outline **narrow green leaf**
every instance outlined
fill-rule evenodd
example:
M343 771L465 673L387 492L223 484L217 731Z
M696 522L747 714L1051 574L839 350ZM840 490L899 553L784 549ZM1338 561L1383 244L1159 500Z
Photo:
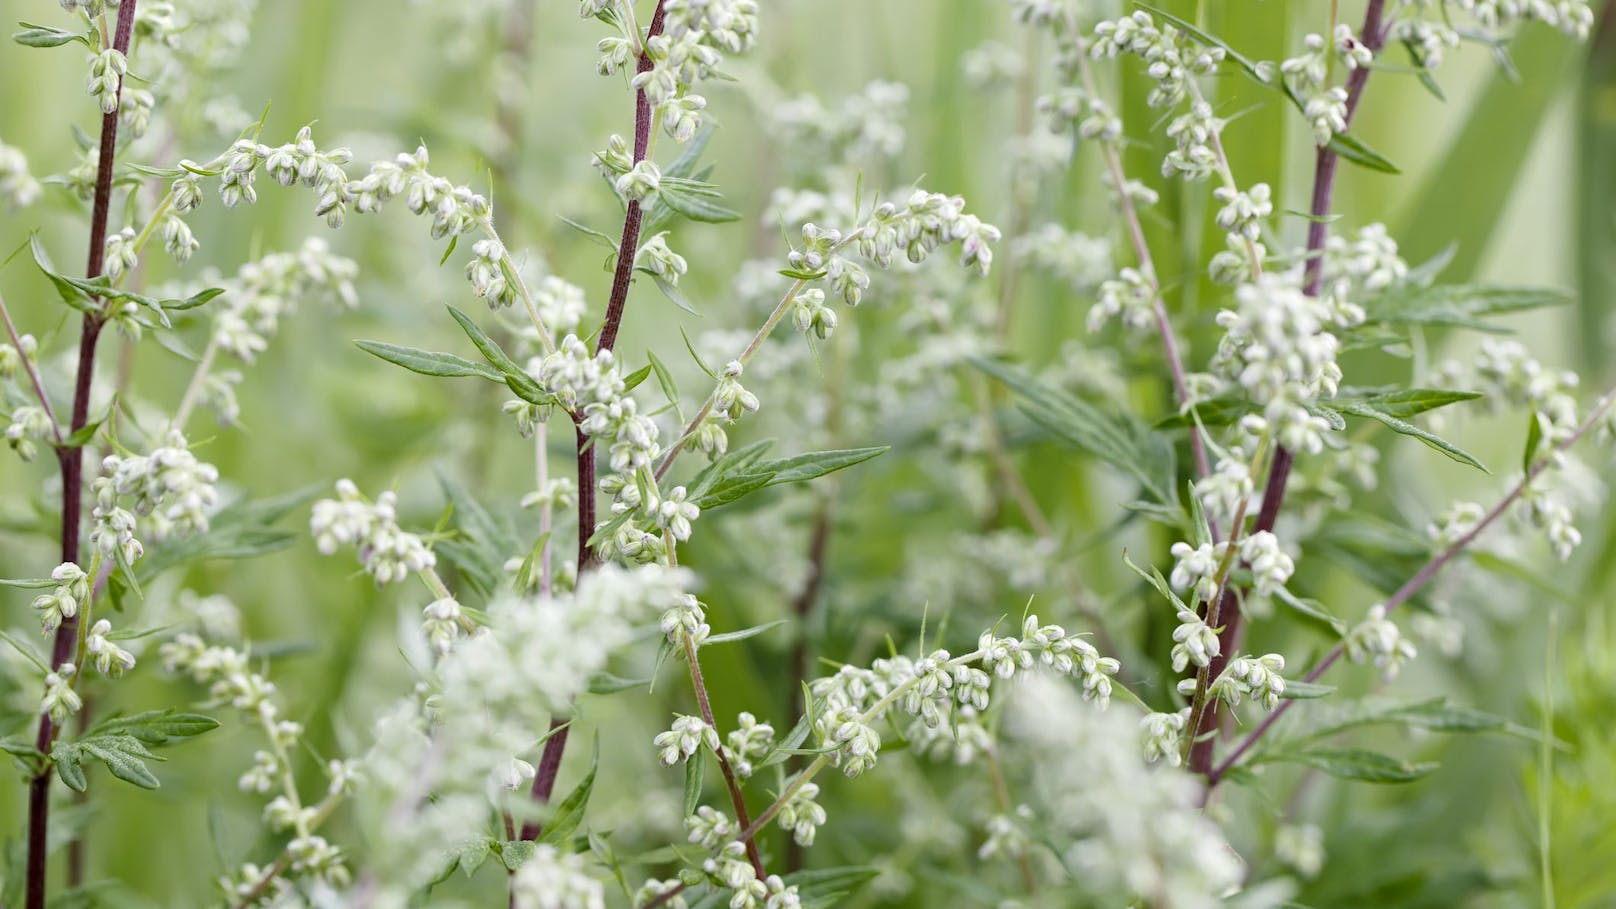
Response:
M1053 435L1133 476L1155 500L1177 507L1177 476L1172 445L1162 436L1124 416L1109 414L1086 402L1043 384L1022 370L1009 364L985 358L972 358L974 365L1005 384L1025 400L1022 410L1035 423Z
M699 748L685 761L683 797L683 816L688 817L695 815L701 799L706 756L707 752L705 748Z
M830 868L801 870L784 876L785 885L797 887L801 898L806 902L828 900L843 895L880 875L881 869L870 866L843 866Z
M168 311L185 311L194 309L204 305L208 302L226 292L224 288L213 287L205 289L182 300L167 300L161 301L162 307Z
M95 49L85 36L58 28L19 21L24 30L13 34L13 40L24 46L39 48L48 48L61 46L68 43L77 42L88 48Z
M76 743L60 743L53 749L52 756L58 775L69 789L81 793L87 790L87 779L82 766L83 756Z
M589 682L588 689L589 693L599 695L608 695L634 688L648 687L653 679L648 678L634 679L623 678L607 672L600 672L593 675Z
M355 346L385 361L423 375L438 377L463 377L474 376L501 383L505 382L505 376L487 365L479 364L453 354L430 351L372 340L355 340Z
M192 738L218 728L220 723L211 717L199 714L177 712L171 709L149 711L122 717L111 717L100 722L90 731L89 736L116 735L127 735L145 744L158 746L172 743L176 740Z
M448 311L489 363L501 373L507 385L517 396L530 403L543 405L555 403L522 368L467 315L453 306L447 306Z
M42 677L49 674L51 670L46 664L44 656L36 652L33 646L6 629L0 629L0 641L3 641L32 664Z
M677 408L680 398L677 386L671 373L663 362L657 357L653 351L647 350L648 360L656 375L660 386L668 402L674 404Z
M666 298L682 310L698 317L702 315L693 305L679 288L660 275L642 267L636 270L651 276L654 282Z
M700 356L696 351L692 342L682 326L680 326L680 331L688 352L700 369L711 378L716 380L717 376L715 372Z
M774 474L765 472L750 472L722 478L707 492L694 499L700 508L708 510L732 503L752 493L769 486Z
M1301 751L1272 751L1259 758L1261 762L1295 763L1314 768L1339 779L1375 783L1406 783L1420 779L1435 770L1438 765L1434 763L1412 763L1383 754L1360 749L1315 748Z
M1367 321L1371 323L1433 324L1462 327L1485 331L1499 331L1496 327L1482 321L1483 317L1569 304L1575 299L1570 292L1557 288L1486 285L1440 285L1423 287L1405 284L1388 291L1371 302L1367 309Z
M890 445L852 449L814 452L806 453L789 458L759 462L750 468L750 472L773 474L767 486L806 482L853 466L875 458L890 450Z
M1401 174L1400 169L1396 165L1355 137L1349 134L1341 133L1332 137L1328 147L1341 158L1368 169L1389 174Z
M1288 680L1285 684L1285 690L1281 697L1287 699L1313 699L1322 698L1336 691L1334 686L1323 685L1301 681L1292 681Z
M617 242L607 235L586 226L578 222L565 217L559 217L563 222L585 236L599 243L612 252L614 256L617 252Z
M710 636L701 644L704 648L712 645L735 642L751 638L785 624L785 619L773 621L732 632Z
M539 842L556 845L568 842L582 821L598 770L599 756L599 740L597 735L592 754L590 769L568 796L560 803L546 825Z
M160 784L145 763L145 759L156 759L156 755L151 752L134 736L126 734L98 734L86 738L76 743L85 755L92 756L105 765L114 777L144 789L157 789Z
M1538 452L1543 440L1542 419L1534 407L1528 415L1528 431L1523 453L1522 464L1524 472L1529 472L1537 458Z
M1487 473L1491 473L1481 462L1468 452L1427 431L1368 404L1360 402L1348 402L1337 406L1346 413L1376 420L1399 434L1410 436L1454 460L1474 467Z
M1392 417L1402 419L1457 403L1478 399L1484 396L1477 392L1416 388L1410 388L1358 397L1347 394L1347 399L1354 399Z
M0 578L0 587L9 587L25 589L43 589L57 586L59 582L49 578L31 579L14 579Z
M639 369L624 378L625 391L631 391L651 376L652 368L649 364Z
M673 211L693 221L704 223L725 223L739 220L740 213L712 201L718 194L703 192L696 188L706 184L696 184L664 176L656 196Z

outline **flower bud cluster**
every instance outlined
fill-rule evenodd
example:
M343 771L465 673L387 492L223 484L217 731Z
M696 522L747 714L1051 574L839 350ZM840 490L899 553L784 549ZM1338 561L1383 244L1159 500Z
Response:
M1581 381L1575 372L1551 370L1530 355L1521 342L1488 338L1482 342L1475 366L1475 377L1480 391L1494 401L1532 408L1538 425L1540 440L1537 450L1529 453L1529 460L1534 462L1545 456L1555 457L1555 464L1561 463L1560 457L1551 453L1573 436L1579 422L1575 390Z
M106 619L100 619L92 626L85 639L86 650L91 656L98 671L107 677L117 677L136 666L136 659L133 654L117 645L113 640L111 623Z
M8 444L23 461L31 461L37 453L37 443L52 440L54 427L49 416L42 407L31 405L22 405L12 411L5 435Z
M91 592L89 576L76 563L64 562L54 569L50 578L58 584L50 593L40 595L32 602L32 607L40 613L43 633L49 634L55 631L65 619L71 619L77 616L82 605L88 602Z
M1368 299L1404 281L1408 273L1407 263L1399 256L1397 243L1382 223L1372 223L1361 228L1353 238L1333 233L1328 239L1323 259L1322 278L1326 298L1335 306L1344 307L1335 314L1334 322L1346 326L1356 325L1364 320L1362 308L1343 301Z
M1587 0L1456 0L1450 5L1469 13L1481 25L1491 30L1506 31L1520 24L1535 21L1555 28L1580 40L1587 40L1594 24L1594 14Z
M737 777L744 780L750 778L754 770L753 762L768 754L774 743L775 730L771 724L758 722L755 716L748 712L741 712L737 719L737 727L726 735L726 754Z
M707 99L692 91L697 83L716 74L726 54L742 54L751 48L757 37L759 4L756 0L666 0L659 9L665 20L662 33L648 39L627 27L636 21L625 0L582 0L579 13L585 17L600 17L619 26L619 33L600 40L595 70L603 76L627 70L633 73L629 83L634 90L643 92L669 136L682 143L690 140L700 128Z
M1288 87L1301 102L1304 116L1312 127L1315 144L1321 147L1327 145L1335 135L1347 131L1348 93L1346 88L1331 83L1331 59L1338 58L1349 69L1370 65L1373 54L1353 36L1349 26L1342 24L1337 27L1333 42L1318 34L1309 34L1304 38L1305 52L1280 63L1280 71Z
M1390 681L1398 675L1403 665L1418 654L1413 642L1403 636L1397 625L1386 617L1386 610L1381 603L1372 607L1364 620L1349 631L1343 642L1346 654L1355 663L1373 662L1385 680Z
M1282 446L1315 454L1323 449L1328 423L1308 410L1310 404L1335 396L1342 374L1336 359L1339 343L1332 331L1334 311L1322 301L1304 294L1296 283L1296 276L1266 273L1255 283L1241 286L1236 292L1237 309L1224 309L1216 319L1225 332L1213 361L1214 371L1243 387L1252 400L1263 407L1263 416Z
M307 300L319 300L346 307L357 306L357 295L353 282L359 268L353 260L334 254L325 240L309 236L296 252L277 252L243 265L215 311L211 342L244 362L250 363L267 348L269 340L277 332L280 320L294 312L300 303Z
M1108 704L1119 662L1100 655L1092 645L1057 625L1040 625L1035 615L1024 620L1021 637L998 636L989 631L982 634L975 652L956 658L941 649L917 661L901 656L875 661L869 670L845 665L834 675L816 680L809 686L817 704L815 733L821 747L831 751L831 761L849 776L855 776L875 765L882 738L874 725L894 706L933 730L949 728L957 710L970 709L977 715L988 709L993 678L1008 679L1039 664L1081 680L1085 696L1101 705Z
M131 524L119 501L127 496L134 514L145 518L150 536L158 541L205 532L209 529L209 513L217 503L218 470L212 465L202 462L190 451L185 437L174 429L165 439L165 444L146 456L107 456L102 462L103 472L91 485L97 499L93 514L96 524L90 539L107 556L122 548L124 556L139 556L139 543L128 536Z
M42 191L41 185L29 172L27 158L20 149L0 142L0 203L11 208L21 208L29 206L38 199Z
M1157 26L1153 18L1145 11L1137 11L1131 15L1114 21L1103 21L1095 27L1091 54L1097 58L1113 58L1122 53L1134 54L1147 62L1147 72L1157 82L1147 100L1152 107L1171 107L1189 95L1189 81L1195 77L1214 74L1226 55L1222 48L1199 45L1171 25Z
M49 716L52 723L60 726L70 717L78 713L83 707L82 699L73 688L78 669L73 662L64 662L53 671L46 674L44 681L46 690L41 703L40 713Z
M1260 657L1238 656L1228 662L1223 671L1208 687L1208 696L1225 702L1231 707L1236 707L1247 697L1262 704L1268 710L1275 710L1285 690L1285 680L1280 674L1285 666L1285 660L1279 653L1269 653ZM1195 678L1187 678L1179 682L1178 690L1187 696L1194 693L1197 683Z
M434 568L436 557L419 536L402 530L397 522L395 493L383 492L374 503L365 500L351 480L343 479L336 484L338 498L321 500L314 505L310 526L320 552L326 555L332 555L340 545L355 545L363 569L375 578L378 586L406 579L410 574Z
M1172 713L1150 713L1141 718L1139 725L1141 749L1147 764L1165 760L1170 766L1177 767L1182 764L1183 754L1182 736L1190 717L1191 707Z
M715 753L720 749L720 739L717 731L699 716L678 715L670 729L656 736L653 743L660 750L659 757L663 764L669 766L687 760L703 745Z
M118 110L120 89L128 67L126 56L116 48L108 47L98 52L91 54L88 59L89 69L85 82L87 92L92 97L97 98L103 114L110 114Z

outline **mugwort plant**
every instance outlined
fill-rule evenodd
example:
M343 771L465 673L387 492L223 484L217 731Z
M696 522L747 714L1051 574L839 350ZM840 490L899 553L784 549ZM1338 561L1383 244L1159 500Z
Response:
M24 134L0 143L0 198L13 219L40 219L8 263L37 289L1 302L0 394L10 452L1 533L51 541L8 548L3 746L22 780L0 905L459 906L785 909L829 905L1139 906L1405 905L1352 879L1335 853L1407 847L1344 788L1442 779L1426 733L1495 733L1535 742L1543 770L1568 743L1512 719L1521 707L1398 693L1478 630L1448 604L1480 576L1552 588L1535 563L1570 559L1583 542L1577 512L1600 498L1580 443L1616 437L1614 404L1507 336L1508 314L1567 302L1559 290L1443 281L1455 251L1410 263L1407 242L1344 196L1400 170L1362 137L1360 111L1397 92L1441 91L1451 60L1558 30L1566 54L1596 26L1587 0L1366 0L1228 13L1086 0L999 0L926 6L928 23L971 14L1021 43L973 46L946 67L1015 126L992 153L994 187L939 166L905 123L940 90L910 64L843 97L773 61L772 27L847 28L784 0L582 0L578 3L389 3L390 27L421 21L444 39L445 70L493 64L488 148L473 166L414 141L356 135L306 109L284 134L223 89L273 10L245 0L65 0L30 11L9 53L82 55L86 109L33 130L80 130L82 153L46 177ZM592 53L612 123L567 177L539 174L530 115L572 88L524 82L546 28ZM255 382L278 389L287 427L330 409L340 444L377 457L313 465L321 486L263 496L237 441L263 421ZM236 563L292 564L311 588L337 563L347 601L404 606L396 630L324 621L310 646L260 636L275 614ZM184 882L147 893L110 858L119 813L153 818L196 806L217 828L218 867L187 860ZM291 376L310 336L293 325L386 308L358 346L364 405ZM368 439L359 412L440 393L458 403L429 418L443 509L423 471ZM1524 454L1500 477L1448 437L1483 409L1524 419ZM1535 870L1441 879L1444 905L1513 887L1554 902L1554 861L1544 833ZM728 124L753 118L776 145L755 177L720 187ZM273 223L282 204L317 218L226 268L211 247ZM1274 60L1207 23L1290 12ZM1243 157L1245 118L1259 115L1295 137L1298 153ZM308 649L344 651L339 693L298 669ZM569 242L602 247L601 274L559 263ZM134 351L184 365L180 383L132 366ZM107 795L119 785L181 791L168 805ZM82 248L51 220L60 209L89 225ZM1422 494L1393 508L1374 490L1384 482ZM408 252L425 234L443 254L437 266ZM428 306L445 271L461 300ZM229 764L218 780L194 754Z

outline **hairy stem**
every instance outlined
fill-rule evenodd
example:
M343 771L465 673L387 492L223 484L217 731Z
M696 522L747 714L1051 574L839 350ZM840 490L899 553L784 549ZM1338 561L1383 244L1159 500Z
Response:
M30 782L27 844L25 909L45 909L50 789L52 769L48 761ZM119 113L116 109L103 115L91 220L86 277L92 280L102 274L113 183ZM61 561L78 563L82 511L83 447L57 448L63 494L61 525ZM93 381L95 349L105 317L99 310L84 313L69 433L76 432L87 423ZM75 617L65 619L57 629L52 649L52 670L68 660L77 645L79 622ZM128 52L138 0L125 0L120 6L112 46L121 53ZM48 755L59 730L47 714L41 714L34 747ZM115 94L121 101L122 79Z
M1323 257L1329 234L1328 218L1333 204L1339 156L1327 146L1317 147L1306 253L1304 293L1317 298L1322 285ZM1276 451L1265 486L1256 531L1271 531L1276 523L1294 462L1294 452L1281 445ZM1189 733L1194 741L1190 757L1190 771L1208 776L1209 784L1213 781L1213 756L1216 735L1207 734L1219 729L1220 718L1217 704L1213 703L1196 726L1190 728ZM1224 626L1220 636L1220 653L1212 664L1213 677L1222 672L1237 646L1241 630L1242 617L1236 591L1225 591L1220 611ZM1359 40L1373 53L1379 53L1387 34L1383 24L1385 0L1369 0ZM1348 77L1345 119L1349 129L1370 75L1370 67L1358 67Z

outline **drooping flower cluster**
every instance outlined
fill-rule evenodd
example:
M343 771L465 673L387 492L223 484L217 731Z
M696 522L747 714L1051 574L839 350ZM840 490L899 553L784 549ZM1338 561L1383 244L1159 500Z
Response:
M869 670L846 665L835 675L817 680L809 686L817 705L815 732L822 748L830 749L832 763L853 777L875 765L882 738L875 725L894 707L933 728L945 728L957 709L969 707L979 713L987 709L994 677L1008 679L1039 664L1081 680L1085 696L1104 706L1112 694L1112 678L1120 667L1115 659L1101 656L1092 644L1057 625L1040 625L1035 615L1024 620L1021 638L983 633L976 651L956 658L941 649L917 661L901 656L875 661Z
M397 521L396 495L390 491L384 492L373 503L365 499L352 481L344 479L336 484L338 498L321 500L314 505L310 526L320 552L326 555L332 555L339 546L352 545L357 548L359 560L364 570L374 578L379 586L404 580L411 574L431 569L436 563L436 556L419 536L402 530Z
M357 306L357 295L353 282L359 268L353 260L332 253L327 242L317 236L306 239L298 251L269 254L240 268L233 283L215 306L211 343L247 363L252 363L278 329L280 319L292 313L302 301L319 300L346 307Z
M355 762L331 759L323 767L329 782L320 804L306 806L301 799L292 756L302 744L304 724L283 718L275 698L276 686L263 674L252 669L250 653L223 645L211 644L188 632L161 646L160 654L168 671L185 674L208 688L213 704L234 706L248 720L261 728L268 747L255 752L253 765L238 779L240 790L270 797L262 814L270 830L290 832L291 838L285 848L286 880L271 880L270 872L250 863L221 878L218 885L235 901L256 893L256 903L280 893L292 880L305 879L333 886L344 886L351 878L343 851L316 832L338 801L350 795L363 779Z
M1405 663L1417 656L1415 645L1402 635L1397 625L1387 618L1385 607L1377 603L1369 611L1365 619L1350 631L1343 642L1347 656L1355 663L1372 662L1386 680L1390 681L1396 677Z
M151 538L159 541L208 531L210 511L217 505L218 471L214 466L200 461L190 450L185 437L175 430L169 432L164 444L145 457L109 455L102 461L103 473L92 485L96 498L91 542L105 555L121 554L127 562L136 560L143 550L133 535L135 521L121 505L126 496L133 515L144 518Z

